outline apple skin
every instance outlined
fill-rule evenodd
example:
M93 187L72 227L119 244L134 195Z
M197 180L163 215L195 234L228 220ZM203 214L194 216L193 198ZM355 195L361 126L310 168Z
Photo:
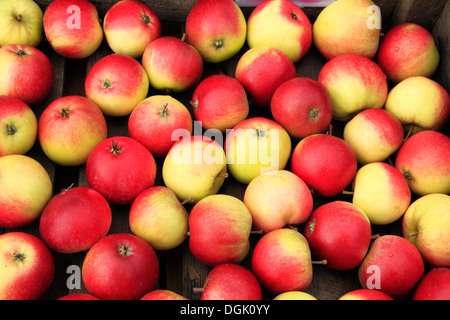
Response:
M326 6L319 14L313 25L313 43L325 58L329 60L337 56L344 54L355 54L372 59L376 54L379 44L380 34L381 28L369 28L368 24L371 20L372 13L369 13L368 8L375 5L374 1L366 0L347 0L345 1L336 1Z
M276 295L288 291L303 291L308 288L312 280L312 269L311 254L308 242L304 236L299 232L293 229L282 228L268 232L259 239L255 246L252 256L251 264L253 273L257 278L263 288Z
M186 134L191 135L193 130L193 124L191 114L184 104L175 98L169 95L153 95L138 103L138 104L133 110L128 120L128 128L130 136L143 144L152 154L155 158L164 158L176 141L173 136L176 130L185 130Z
M275 91L271 99L270 108L274 120L283 126L293 138L300 139L313 134L322 133L330 126L333 115L333 106L331 98L327 90L322 84L315 80L304 77L296 77L282 83Z
M142 57L142 64L149 78L150 85L157 90L177 92L184 92L196 85L200 80L203 73L203 60L201 55L195 48L182 40L171 36L164 36L152 41L146 48Z
M5 228L15 228L25 226L38 219L52 195L53 189L52 181L47 171L37 160L25 155L5 155L0 158L0 202L2 205L0 209L0 227Z
M425 274L416 287L412 299L415 300L450 300L450 268L446 267L440 267L432 269Z
M360 165L364 165L373 162L385 161L399 149L404 140L404 130L400 120L391 113L385 109L371 108L360 112L345 124L343 134L343 139L350 145L356 156L357 160Z
M49 94L53 88L54 78L54 71L51 63L48 57L40 50L31 46L11 44L0 47L0 95L6 95L15 97L21 100L31 107L43 101Z
M61 297L56 300L95 300L100 300L100 299L90 294L86 293L72 293L74 294L69 294Z
M333 104L333 119L344 122L349 120L359 112L371 108L383 108L388 94L388 86L386 76L378 65L370 59L356 54L342 54L326 62L321 69L318 76L318 81L324 85L330 94Z
M419 251L413 244L403 237L395 235L383 235L376 239L372 244L368 253L361 264L358 270L358 278L363 289L368 289L368 281L373 285L371 277L379 278L379 284L380 288L372 289L381 291L394 299L404 299L414 287L422 277L424 273L424 263ZM377 267L375 272L370 268Z
M277 48L286 53L293 63L297 62L309 51L312 41L312 26L309 19L300 7L287 0L274 0L270 1L264 1L255 7L249 17L247 23L247 42L249 47L266 46Z
M437 69L440 61L440 55L432 35L426 28L414 23L402 23L387 31L380 43L375 60L392 82L397 83L407 78L417 76L431 77Z
M235 71L235 78L242 84L246 91L251 107L262 108L266 108L270 107L270 102L273 94L279 85L288 80L297 76L296 68L294 64L285 53L278 49L267 46L253 47L246 51L238 60Z
M342 139L338 137L326 134L314 134L300 140L293 150L291 158L291 171L298 176L312 189L313 195L321 197L327 197L334 196L340 193L352 182L357 170L357 160L350 146Z
M169 250L178 246L186 239L188 230L188 213L179 200L174 192L168 188L163 186L153 186L143 191L136 197L131 206L129 214L129 225L132 232L145 240L156 250Z
M92 188L81 186L80 187L70 188L64 190L52 197L44 209L40 217L39 224L39 229L42 240L54 251L62 253L76 253L90 249L96 242L106 236L110 228L112 220L112 214L109 204L103 196Z
M439 193L450 194L450 164L448 160L450 157L450 138L442 133L431 130L424 130L413 135L406 139L398 151L395 160L395 166L406 178L413 193L420 196L432 193Z
M104 237L92 246L87 253L84 259L82 267L82 279L88 292L102 300L137 300L155 288L158 282L160 269L158 258L153 248L144 240L134 235L126 233L115 233Z
M191 253L195 258L209 266L216 266L223 263L241 263L248 253L250 248L249 238L252 225L252 218L248 209L240 199L229 195L221 194L217 194L208 196L198 202L191 210L189 214L189 248ZM227 230L227 232L221 232L221 230Z
M371 289L358 289L348 292L341 296L338 300L395 300L386 294L380 291Z
M372 235L370 222L367 216L361 208L349 202L337 200L322 205L313 211L305 225L304 230L304 235L309 244L312 255L314 259L327 261L326 267L336 270L352 270L360 265L369 249Z
M0 260L2 268L0 270L0 300L36 300L42 297L48 289L53 281L55 273L55 266L52 254L48 247L44 244L42 240L35 236L24 232L8 232L0 235Z
M37 138L38 128L38 122L36 116L31 108L24 102L17 98L9 96L0 96L0 126L1 130L0 135L1 139L0 146L0 157L5 155L16 154L26 154L33 146Z
M34 47L38 47L41 43L44 37L43 24L43 12L39 5L35 1L23 0L3 0L0 16L0 47L9 44L22 44Z
M423 258L426 263L434 267L444 267L450 265L450 249L448 245L450 241L449 224L450 226L450 213L449 209L450 203L450 196L447 194L434 193L419 197L409 206L403 217L402 226L402 232L403 236L417 247Z
M38 131L38 138L42 149L49 159L58 164L64 166L78 166L86 163L89 155L96 146L102 141L107 138L107 126L105 118L103 114L96 104L85 97L73 95L61 97L55 100L48 105L39 118Z
M93 150L88 157L86 164L86 177L88 185L102 194L110 204L131 204L138 194L144 190L154 185L157 170L155 161L151 153L140 143L132 138L124 136L114 136L101 141Z
M194 5L189 12L186 18L185 27L186 38L187 42L199 51L204 61L211 63L219 63L229 59L239 52L245 43L247 32L247 27L245 17L238 4L231 0L198 0Z
M85 81L85 87L86 97L95 102L105 115L114 116L125 116L130 115L136 105L146 98L150 87L147 75L143 67L138 61L131 57L123 54L110 54L100 59L92 66L87 75Z
M318 299L308 293L300 291L288 291L279 294L272 299L275 300L316 300Z
M103 31L95 5L86 0L55 0L50 3L45 10L43 18L43 25L46 38L54 50L62 56L71 59L82 59L91 56L100 46L104 37ZM80 11L69 11L69 6L77 6ZM73 25L69 26L72 21ZM79 19L71 19L77 18L77 14ZM80 25L76 25L78 21Z
M230 76L219 74L209 76L200 82L195 89L190 102L193 112L195 120L200 121L203 128L207 130L210 129L216 129L224 133L227 129L231 129L240 122L246 119L249 113L249 104L245 90L238 80Z
M142 57L144 51L148 44L161 36L161 23L158 16L147 4L133 0L124 0L116 3L109 8L103 20L103 28L105 37L109 46L115 53L127 55L137 59Z
M238 264L228 263L224 263L214 267L210 272L209 272L204 284L204 289L202 293L201 300L262 300L262 289L255 275L249 270Z
M170 290L162 289L157 289L159 290L154 290L146 294L142 297L141 296L140 300L190 300L185 297L177 293Z

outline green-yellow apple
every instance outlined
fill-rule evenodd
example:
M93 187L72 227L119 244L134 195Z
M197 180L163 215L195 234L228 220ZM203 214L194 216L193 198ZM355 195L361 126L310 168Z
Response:
M21 100L17 98L9 96L0 96L0 156L12 154L26 154L33 146L37 138L38 126L38 122L36 116L31 108Z
M338 300L389 300L393 300L393 298L392 298L386 294L380 291L371 289L357 289L346 293L339 297Z
M102 112L96 104L85 97L74 95L72 96L65 96L55 100L47 106L40 117L38 127L38 137L42 149L49 159L60 165L67 166L78 166L84 164L92 150L102 141L107 138L107 126L105 118Z
M450 267L437 267L439 268L434 268L427 272L416 287L412 299L415 300L450 300Z
M385 104L385 109L395 115L403 125L406 133L410 135L418 132L422 130L440 130L445 126L450 115L450 98L448 93L445 88L435 81L426 77L420 76L406 78L389 91Z
M350 146L354 152L359 164L363 165L372 162L384 161L397 151L403 143L404 137L404 132L403 127L399 119L385 109L371 108L360 112L345 124L343 134L343 138Z
M0 208L0 227L5 228L13 228L25 226L38 219L47 203L51 199L53 190L52 181L47 171L37 160L25 155L5 155L0 158L0 203L2 204Z
M171 290L163 289L158 289L151 291L140 298L140 300L188 300L187 298Z
M59 54L67 58L74 59L83 59L93 54L101 46L104 36L102 26L95 5L87 0L55 0L50 3L45 10L43 18L43 25L46 38L54 50Z
M371 108L381 108L384 106L388 92L388 87L386 77L380 67L370 59L363 56L352 54L343 54L328 61L321 69L317 80L326 87L331 97L333 103L334 119L340 121L348 121L359 112Z
M247 186L244 195L243 200L252 215L253 225L258 229L266 233L275 229L281 228L287 225L298 225L303 223L307 220L311 213L313 208L313 200L312 195L307 185L295 174L287 170L275 170L277 171L264 173L254 178Z
M161 22L155 12L145 3L133 0L123 0L112 5L107 11L103 21L103 28L106 40L110 48L116 53L128 55L134 58L138 58L142 57L144 51L148 44L155 39L160 37L161 33Z
M162 171L163 180L166 186L174 191L178 198L182 201L189 199L194 203L209 195L216 194L222 185L227 175L227 168L225 152L223 148L219 143L208 137L201 135L194 135L182 137L172 146L164 160Z
M239 6L232 0L198 0L190 10L186 18L185 29L186 37L187 42L198 50L205 62L216 63L220 63L230 58L239 52L245 43L247 32L247 27L245 17Z
M250 247L249 238L252 226L252 217L246 205L239 199L233 196L224 194L215 194L204 198L194 205L189 214L189 249L192 255L200 261L210 266L215 266L225 263L234 263L238 264L242 262L249 252Z
M43 12L39 5L34 0L1 0L0 5L0 47L9 44L22 44L37 47L42 41L44 37L43 24Z
M343 54L357 54L372 59L375 55L378 49L382 22L381 17L380 9L372 0L340 0L331 3L322 10L319 14L313 25L313 42L318 49L325 58L330 59Z
M186 239L188 230L188 213L173 191L167 187L161 186L153 186L143 191L136 197L131 206L129 214L129 223L131 231L136 235L144 239L156 250L169 250L178 246Z
M110 54L100 59L92 66L87 75L85 81L85 87L86 97L95 102L105 115L114 116L129 116L137 104L146 98L149 91L150 84L144 67L135 59L129 56L122 54Z
M296 63L306 54L310 47L312 42L312 26L309 19L300 7L288 0L274 0L270 1L265 1L255 7L249 17L247 23L247 43L250 48L261 46L268 46L276 48L286 53L292 62Z
M450 242L450 198L449 194L435 193L422 196L416 200L410 205L405 214L402 222L403 236L417 247L426 263L434 267L444 267L450 265L450 249L448 245Z
M225 149L228 168L233 177L242 183L248 183L256 177L265 172L276 170L281 170L285 168L290 157L291 151L291 140L288 133L281 125L270 119L263 117L253 117L242 121L235 126L229 131L225 141Z
M308 293L300 291L288 291L279 294L272 299L275 300L318 300L314 296Z
M373 162L360 167L357 172L353 184L353 196L352 203L358 206L368 217L372 224L381 225L389 224L401 218L407 209L411 202L411 192L407 180L399 170L392 165L382 162Z
M431 77L437 69L440 61L440 54L432 35L426 28L414 23L402 23L387 31L380 43L376 58L376 61L391 81L397 83L409 77L418 76Z

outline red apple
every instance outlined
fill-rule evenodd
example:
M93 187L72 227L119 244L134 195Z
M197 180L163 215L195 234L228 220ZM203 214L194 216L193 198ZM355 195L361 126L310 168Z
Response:
M155 288L159 279L159 263L157 255L151 246L144 240L136 236L126 233L115 233L107 236L100 240L90 248L85 257L82 267L82 279L85 286L89 293L103 300L134 300L139 299L147 293Z
M0 95L6 95L15 97L21 100L31 107L44 100L52 90L54 79L54 71L51 63L48 57L40 50L31 46L11 44L0 47Z
M153 186L156 176L156 163L151 153L140 143L132 138L124 136L117 136L108 138L99 143L90 154L86 163L86 177L88 185L96 190L105 197L108 202L114 204L131 204L137 195L147 188Z
M416 287L412 299L415 300L450 300L450 267L439 267L432 269L425 274Z
M111 210L108 203L102 195L93 189L85 186L68 188L53 196L42 212L39 224L39 229L42 240L54 251L64 253L75 253L90 249L97 241L106 236L110 228L112 220Z
M101 300L96 297L90 294L86 293L72 293L74 294L69 294L61 297L56 300L59 300L97 300Z
M341 296L338 300L392 300L394 299L384 293L383 292L371 289L357 289L352 291L348 292Z
M304 77L295 77L283 83L275 90L270 103L271 113L275 121L283 126L293 138L303 138L311 134L322 133L329 127L333 116L333 105L329 94L326 88L318 81Z
M8 232L0 235L0 263L2 267L0 270L0 300L37 300L47 291L53 281L55 272L55 266L52 254L48 247L37 237L28 233L22 232Z
M164 289L157 289L159 290L154 290L144 295L140 300L188 300L188 299L181 295L173 291Z

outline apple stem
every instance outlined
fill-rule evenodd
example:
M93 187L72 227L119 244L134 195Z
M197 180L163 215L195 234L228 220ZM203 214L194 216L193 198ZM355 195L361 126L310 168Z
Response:
M23 16L21 15L23 14L18 14L16 18L16 20L20 22L21 21L22 21Z
M325 265L327 264L327 260L325 258L324 260L318 261L312 261L312 264L321 265Z
M194 293L202 293L204 290L204 288L194 288L192 289Z
M289 224L288 227L288 228L293 230L298 231L298 228L293 226Z
M355 193L352 191L343 190L342 193L344 195L352 195Z
M192 199L194 198L190 197L186 199L179 204L184 205L187 203L190 203L194 200Z
M330 123L327 134L330 135L332 135L332 131L333 127L331 123Z
M404 139L405 142L407 138L408 139L411 135L413 130L414 130L415 126L413 125L411 125Z
M61 193L64 194L68 191L73 187L74 183L73 182L70 186L61 190Z
M165 105L164 103L163 109L159 111L159 115L163 118L167 118L169 114L168 106L167 102Z
M181 41L185 42L186 41L186 37L187 37L186 33L183 33L181 39Z
M376 239L380 237L380 235L378 234L374 234L376 235L372 235L371 238L372 239Z
M251 230L250 233L253 234L262 234L265 232L262 230Z
M417 232L413 232L415 233L407 233L405 236L405 238L409 238L413 237L418 236L419 233Z
M110 151L112 153L115 155L119 154L121 151L118 145L118 141L116 144L113 140L112 143Z

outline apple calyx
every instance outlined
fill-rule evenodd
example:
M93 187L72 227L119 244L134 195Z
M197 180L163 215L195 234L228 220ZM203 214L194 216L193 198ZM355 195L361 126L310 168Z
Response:
M14 135L17 131L16 127L13 125L6 125L7 134L10 135Z
M20 252L17 252L13 253L13 258L14 262L20 263L24 261L25 259L25 254L24 254Z
M144 24L148 24L150 21L150 17L148 15L144 14L142 14L141 17L142 21Z
M122 244L124 245L121 245L118 249L120 255L123 256L130 256L132 253L132 248L126 245L126 244Z
M26 56L27 54L27 52L26 51L21 49L18 49L14 52L19 56Z
M407 181L409 181L413 180L413 178L410 172L404 172L403 174Z
M198 105L199 105L199 101L197 100L195 101L190 101L190 105L195 109L197 109Z
M292 12L291 15L292 19L297 21L298 19L297 15L296 14Z
M319 111L317 107L315 107L311 109L308 113L308 117L313 120L315 120L319 115Z
M18 14L16 17L16 21L21 22L23 17L22 14Z
M104 79L103 81L102 79L102 88L106 90L107 90L112 87L112 81L108 79Z
M217 51L221 48L222 48L224 44L223 40L219 39L220 40L214 40L213 45L216 51Z
M114 142L114 141L113 139L111 146L110 152L115 155L119 154L121 151L120 147L118 146L118 142Z
M159 111L159 115L163 118L168 118L169 114L168 104L166 104L168 103L164 104L163 108Z
M70 111L67 107L63 107L65 108L60 109L60 116L64 118L68 118L70 113Z
M257 129L259 128L255 129L257 137L263 137L267 136L267 130L265 129Z

